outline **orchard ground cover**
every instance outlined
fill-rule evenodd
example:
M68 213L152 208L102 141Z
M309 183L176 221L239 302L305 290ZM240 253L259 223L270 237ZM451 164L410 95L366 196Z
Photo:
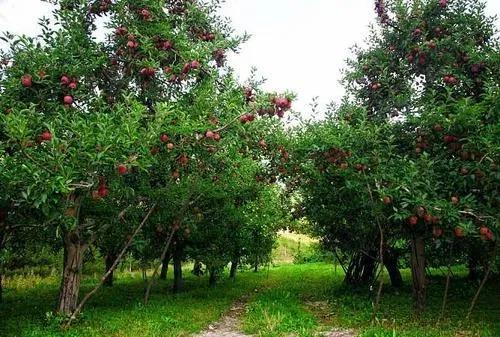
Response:
M249 271L240 273L235 282L225 279L215 287L209 287L205 276L199 278L187 273L185 291L175 295L170 293L170 280L157 284L149 304L145 306L141 302L144 289L144 282L139 273L119 273L115 286L92 300L84 314L71 330L66 332L61 331L57 319L47 313L53 309L58 279L51 277L41 279L27 277L10 279L7 284L8 290L1 308L2 324L0 328L0 336L187 336L202 331L226 313L234 302L243 297L247 298L247 309L240 318L241 331L251 335L267 337L278 336L314 336L319 332L338 328L351 329L359 336L498 336L500 332L500 295L494 279L487 284L471 320L465 320L468 304L475 289L465 279L465 269L454 268L455 277L451 284L448 309L441 323L437 322L441 304L444 281L440 270L432 270L431 285L427 311L419 319L412 313L411 302L410 273L403 269L405 287L397 290L386 284L380 311L375 322L370 324L374 294L373 287L359 287L355 291L343 284L343 274L339 268L336 272L331 263L313 263L309 264L282 264L256 273ZM92 277L87 277L82 288L85 292L97 281Z

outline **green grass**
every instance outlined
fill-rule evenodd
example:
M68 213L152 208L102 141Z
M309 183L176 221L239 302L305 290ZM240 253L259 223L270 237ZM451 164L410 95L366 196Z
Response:
M280 231L278 236L276 249L273 250L273 264L276 265L289 264L312 257L317 253L315 249L319 241L311 238L311 237L301 234L285 231Z
M471 320L465 321L467 307L476 287L459 278L453 280L445 319L439 325L436 320L440 309L444 280L438 277L431 279L427 312L419 318L412 313L408 273L404 272L406 287L397 291L386 284L377 323L370 323L374 293L368 288L351 289L342 285L342 274L334 272L332 265L319 264L283 265L259 273L245 272L239 274L236 283L224 279L216 288L209 288L206 277L197 278L187 273L185 292L178 295L170 294L167 283L157 283L149 305L141 304L144 284L139 275L124 273L118 276L115 287L101 291L88 305L83 316L69 332L60 332L56 319L45 317L53 308L57 292L58 278L37 279L28 277L9 282L4 303L0 305L0 336L125 336L186 336L203 329L222 315L235 300L246 294L252 294L248 304L249 311L242 317L242 330L263 337L314 336L316 332L334 327L354 328L362 337L409 336L415 337L448 336L500 336L500 294L497 279L487 284ZM96 279L86 277L82 291L88 290Z
M397 290L386 284L375 324L371 322L374 293L369 287L353 289L342 284L343 275L334 273L330 265L320 264L284 266L277 268L270 274L270 289L259 295L250 305L250 310L244 321L245 331L264 337L288 336L292 332L301 337L314 336L319 331L334 327L342 327L356 330L362 337L382 337L405 336L409 337L480 336L488 337L500 336L500 289L494 280L486 286L471 320L465 321L468 305L477 287L459 278L452 281L446 313L441 323L436 322L439 315L444 288L444 279L435 276L431 279L427 309L425 313L419 317L415 315L412 309L411 290L409 286L409 272L404 270L405 287Z
M218 287L210 288L205 277L199 279L187 273L184 293L174 295L169 290L170 282L157 282L149 304L145 307L142 303L144 282L138 274L123 274L117 279L114 287L102 290L88 305L83 316L69 332L60 332L56 318L47 319L46 314L52 310L57 296L57 278L50 278L36 281L33 287L16 280L14 289L9 289L3 304L0 304L0 336L114 336L118 337L147 336L185 336L203 329L210 323L218 319L230 306L232 302L247 293L252 292L265 278L265 274L245 273L237 284L228 280L222 281ZM95 279L86 279L82 290L84 294L95 283Z

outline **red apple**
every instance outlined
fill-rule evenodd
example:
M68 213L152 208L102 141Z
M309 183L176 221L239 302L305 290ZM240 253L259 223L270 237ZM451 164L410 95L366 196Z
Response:
M64 95L63 101L65 105L72 105L74 101L73 97L70 95L66 95L65 97Z
M455 227L454 230L454 234L457 238L461 238L465 236L464 230L460 227Z
M174 148L174 144L172 143L168 143L167 146L168 151L169 150L173 150Z
M70 82L70 78L68 76L64 75L62 75L60 79L61 86L62 85L68 85Z
M175 178L175 180L180 178L180 174L179 172L175 170L176 171L172 171L171 175L174 180Z
M50 141L52 139L52 135L50 131L44 131L41 135L41 140L44 141Z
M383 199L383 203L386 205L390 205L392 202L392 198L388 196L384 196Z
M74 90L75 89L77 88L77 83L74 81L72 82L68 85L69 88Z
M209 139L213 139L215 135L215 133L213 131L207 130L205 134L205 137Z
M483 235L487 235L490 231L490 229L488 227L484 226L480 228L480 234Z
M106 186L102 185L101 187L100 185L97 192L98 196L102 198L107 196L109 193L109 191Z
M127 43L127 47L131 49L134 49L138 47L138 42L131 40L130 39Z
M433 223L433 219L432 215L428 214L425 214L423 218L423 219L426 224L430 224Z
M289 99L285 97L277 97L273 99L273 103L280 109L284 110L292 108L291 107L291 103Z
M201 66L200 62L197 60L193 60L190 65L191 69L199 69Z
M182 69L182 74L186 74L190 72L189 71L191 70L191 63L185 63Z
M160 141L164 143L167 143L169 140L169 136L166 134L162 134L160 137Z
M127 34L128 32L127 28L123 27L117 27L115 31L115 34L121 36L123 36Z
M28 74L22 75L21 82L23 86L28 88L32 86L32 76Z
M408 218L408 224L413 227L417 225L418 221L418 217L416 216L412 216Z
M455 205L457 205L459 202L460 201L458 197L456 196L452 196L451 199L451 203Z
M181 155L178 159L179 164L182 166L184 166L188 164L189 160L186 154L182 154L184 155Z
M118 171L119 175L124 175L128 172L128 168L125 165L121 164L118 167Z
M173 43L171 41L167 40L165 41L163 41L162 46L161 44L162 49L167 50L171 50L173 47Z
M139 11L140 17L141 15L144 20L149 20L153 17L152 16L151 12L147 9L142 9Z

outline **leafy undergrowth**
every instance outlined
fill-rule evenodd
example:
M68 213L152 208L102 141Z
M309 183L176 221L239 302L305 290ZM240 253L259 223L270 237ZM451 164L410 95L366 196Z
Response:
M218 319L237 299L246 294L253 294L248 305L248 311L242 318L242 327L245 332L263 337L294 336L306 337L334 327L353 328L363 337L408 336L416 337L445 336L500 336L500 296L498 283L493 280L487 284L471 320L465 321L467 308L476 286L457 278L452 281L448 309L442 322L437 324L441 302L444 280L440 278L433 278L429 288L428 311L419 318L413 315L409 285L397 291L386 284L377 323L371 324L373 291L368 288L351 289L342 286L342 274L334 272L332 265L318 264L285 265L258 273L244 272L239 274L236 284L225 279L215 288L209 288L206 277L198 278L188 274L183 294L172 295L166 282L158 283L149 305L141 305L144 283L138 275L120 274L113 288L101 291L99 296L90 302L82 317L69 332L61 332L58 327L57 319L45 316L53 307L57 292L57 278L49 278L30 283L29 279L13 288L11 284L6 294L5 302L0 305L0 336L104 336L108 337L121 336L187 336L204 328ZM87 291L95 280L86 279L83 292ZM406 284L409 284L409 274L405 273Z

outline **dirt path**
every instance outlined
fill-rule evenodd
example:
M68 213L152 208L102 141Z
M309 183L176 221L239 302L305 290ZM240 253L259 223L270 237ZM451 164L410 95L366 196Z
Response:
M322 331L317 334L318 337L356 337L357 335L354 331L345 329L331 328L332 323L331 318L332 313L331 312L329 303L325 301L305 301L305 305L319 320L323 322ZM330 330L326 330L329 328L330 326Z
M246 313L246 304L249 298L245 297L235 302L228 312L220 320L215 323L210 325L207 329L192 337L252 337L252 335L243 334L240 330L240 318ZM331 330L320 332L316 335L319 337L356 337L356 335L353 331L340 329L331 329ZM324 313L324 308L325 302L308 302L307 305L315 307L317 313L320 308ZM289 337L296 337L292 333Z
M247 299L243 298L233 304L228 313L227 313L217 322L211 325L205 330L193 337L250 337L250 335L247 335L239 331L240 323L240 317L245 313L246 309L246 305Z

